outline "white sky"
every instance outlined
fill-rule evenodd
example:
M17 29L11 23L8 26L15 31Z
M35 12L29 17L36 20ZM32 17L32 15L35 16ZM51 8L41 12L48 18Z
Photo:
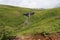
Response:
M60 0L0 0L0 4L4 4L17 6L23 7L34 8L52 8L58 6L56 7L60 6Z

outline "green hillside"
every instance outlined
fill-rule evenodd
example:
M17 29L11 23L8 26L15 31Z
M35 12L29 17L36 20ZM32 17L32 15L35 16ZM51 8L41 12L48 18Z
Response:
M29 33L34 34L38 32L38 33L43 32L50 32L48 33L53 32L60 32L60 8L46 9L38 10L40 9L34 9L22 8L10 6L2 5L0 5L0 35L6 34L7 35L17 35L28 34ZM30 25L26 26L24 25L24 21L25 22L27 17L22 14L27 13L28 12L34 12L35 14L30 17Z

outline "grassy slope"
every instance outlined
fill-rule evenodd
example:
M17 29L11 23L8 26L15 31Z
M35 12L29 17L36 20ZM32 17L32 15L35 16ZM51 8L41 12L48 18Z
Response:
M15 33L19 35L21 34L32 33L33 34L39 32L39 33L42 32L60 32L60 8L49 9L45 10L33 10L34 11L35 13L32 17L31 15L30 21L30 25L28 27L24 26L24 22L26 19L27 18L23 15L24 13L32 11L32 10L32 9L25 8L21 8L10 6L6 6L0 5L0 32L4 31L4 33L7 32L8 32L8 34L15 34ZM7 33L6 33L6 34L7 34Z

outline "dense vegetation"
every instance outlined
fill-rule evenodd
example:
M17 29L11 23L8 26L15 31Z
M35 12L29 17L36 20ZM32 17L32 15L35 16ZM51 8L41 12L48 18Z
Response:
M4 36L2 35L9 36L16 35L29 34L31 33L32 34L43 32L50 32L48 33L53 32L60 32L60 8L46 9L41 10L37 9L33 9L23 8L16 7L3 5L0 5L0 39ZM26 26L24 25L24 21L25 22L27 17L22 14L27 13L28 12L34 12L35 14L34 15L30 17L30 25Z

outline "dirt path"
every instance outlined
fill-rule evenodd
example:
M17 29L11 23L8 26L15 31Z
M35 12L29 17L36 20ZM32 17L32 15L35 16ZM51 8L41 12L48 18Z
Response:
M35 33L33 37L31 34L22 36L12 36L7 39L8 40L60 40L60 32L56 32L58 33L50 33L49 35L45 36L45 35L40 33L36 34Z

